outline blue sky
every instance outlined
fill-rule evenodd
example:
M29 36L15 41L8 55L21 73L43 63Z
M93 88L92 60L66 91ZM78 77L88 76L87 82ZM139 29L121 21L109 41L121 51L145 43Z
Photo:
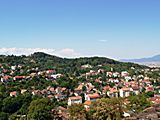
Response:
M38 48L49 49L53 49L57 55L68 57L89 56L95 56L93 55L104 56L118 59L127 58L136 58L150 56L160 53L160 0L13 0L4 0L0 2L0 53L4 53L5 51L14 53L14 51L18 52L29 49L35 49L41 50ZM22 50L15 51L16 49L25 48Z

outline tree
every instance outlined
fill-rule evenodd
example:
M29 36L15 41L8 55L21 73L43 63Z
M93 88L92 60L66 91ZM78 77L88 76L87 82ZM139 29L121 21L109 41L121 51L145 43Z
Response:
M154 92L150 91L149 91L145 93L145 95L147 98L154 97Z
M32 98L31 94L27 94L29 93L23 95L23 104L19 111L18 112L22 115L26 115L28 112L28 108L32 100Z
M16 97L8 97L3 100L3 104L2 111L8 113L13 113L19 110L21 107L23 103L23 98L20 96Z
M86 91L86 86L83 86L82 89L82 91Z
M86 102L85 101L85 95L86 94L82 93L80 95L82 98L82 103Z
M0 113L0 120L7 120L9 116L7 113L1 112Z
M51 109L50 105L51 107L49 99L45 98L41 98L43 99L38 99L31 102L30 107L29 105L28 119L35 120L48 120L52 119L51 112L50 113Z
M87 114L83 104L74 104L71 106L69 106L69 110L70 120L87 120Z
M91 107L90 113L92 117L93 120L111 120L109 119L114 120L121 120L122 118L123 113L125 110L125 106L124 106L122 98L104 98L97 100Z
M135 113L137 113L145 109L146 108L151 106L151 104L147 99L144 94L140 94L136 96L130 96L128 99L130 103L129 103L127 107L129 107L127 108Z

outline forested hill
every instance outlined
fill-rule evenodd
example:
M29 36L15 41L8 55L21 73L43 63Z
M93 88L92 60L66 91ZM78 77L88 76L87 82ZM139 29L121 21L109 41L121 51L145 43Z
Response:
M80 68L83 64L84 65L88 64L94 67L99 66L107 66L112 67L116 69L127 69L131 67L139 68L143 68L146 66L142 66L137 64L131 63L127 63L116 61L115 60L103 57L92 57L76 58L74 59L62 58L55 56L40 52L37 52L33 54L28 56L23 55L21 56L17 56L11 55L7 56L3 55L0 56L0 63L2 64L6 64L4 63L11 65L22 65L31 66L35 67L36 66L42 69L69 69L70 72Z

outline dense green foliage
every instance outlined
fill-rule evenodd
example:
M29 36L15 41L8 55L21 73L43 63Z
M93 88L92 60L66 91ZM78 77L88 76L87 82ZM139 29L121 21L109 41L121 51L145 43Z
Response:
M41 69L54 69L58 71L56 72L62 72L73 73L78 70L79 71L82 65L88 64L92 66L103 65L110 67L108 68L112 67L116 70L114 71L119 70L117 71L125 70L131 67L139 68L143 68L146 66L137 65L139 64L127 63L119 62L114 60L102 57L79 58L73 59L62 58L50 55L43 53L37 52L39 53L35 53L29 56L13 56L15 55L7 56L0 56L0 63L4 64L6 63L12 65L24 65L30 67L28 68L36 67L36 66L40 68Z
M85 109L83 104L75 104L71 106L69 106L70 120L87 120L87 113L86 109Z
M97 100L91 107L90 114L91 112L92 119L97 120L121 120L123 116L123 111L125 111L125 107L122 99L120 98L110 98L112 99L106 98L102 98L104 99Z
M43 98L41 99L33 100L30 104L29 108L28 108L29 110L28 115L28 119L33 120L48 120L52 119L51 113L50 113L52 106L51 101L50 103L49 99Z
M123 98L105 98L99 99L96 101L94 101L90 107L90 110L88 111L85 110L83 105L81 104L75 104L69 107L69 112L71 116L70 116L72 120L76 119L80 120L81 117L82 119L83 120L122 120L124 117L124 112L130 112L131 115L134 115L135 113L136 112L137 113L145 109L146 108L151 106L151 104L144 95L139 95L137 96L132 96L127 99ZM134 112L132 111L136 111Z
M145 109L146 108L151 106L151 104L147 99L147 97L143 94L139 94L141 95L134 96L130 96L129 99L130 103L128 104L128 108L133 112L137 113Z

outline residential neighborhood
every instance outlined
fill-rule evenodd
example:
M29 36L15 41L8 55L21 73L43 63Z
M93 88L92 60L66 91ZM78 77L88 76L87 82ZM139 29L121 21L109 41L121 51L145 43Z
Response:
M151 104L160 104L160 89L159 84L160 72L160 68L145 67L141 69L137 69L133 67L131 67L128 69L120 71L116 71L114 68L103 65L104 64L94 66L89 64L81 65L79 69L84 72L81 72L76 75L74 73L68 75L67 71L65 72L61 72L55 69L49 69L43 70L37 66L35 67L26 66L25 64L12 65L8 64L0 64L0 69L1 85L8 89L5 94L6 97L17 98L20 96L29 95L33 97L37 97L46 98L55 103L56 103L56 107L52 109L54 111L60 108L63 109L58 113L64 120L69 118L69 108L76 104L82 104L86 111L92 110L92 103L95 104L95 102L104 98L122 98L128 101L129 96L137 96L143 94L148 95L147 100L151 102ZM130 111L124 111L129 117L132 115ZM128 102L124 103L128 105ZM18 118L19 114L16 115Z

